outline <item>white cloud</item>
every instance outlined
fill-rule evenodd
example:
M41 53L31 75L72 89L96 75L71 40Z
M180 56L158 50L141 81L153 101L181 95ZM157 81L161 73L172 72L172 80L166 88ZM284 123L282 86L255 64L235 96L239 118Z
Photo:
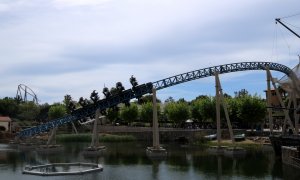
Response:
M74 6L90 6L101 5L106 3L110 1L111 0L53 0L54 5L59 8Z
M101 90L104 84L109 87L114 86L114 82L121 81L129 88L128 79L133 73L141 83L154 81L181 73L211 66L242 61L274 61L292 66L298 61L296 55L299 51L299 44L290 35L285 41L278 38L276 51L274 43L273 26L274 18L298 8L295 2L251 1L243 2L231 0L227 1L168 0L164 1L152 0L146 1L130 0L126 1L106 0L51 0L42 2L38 1L13 0L0 4L0 40L0 66L1 84L5 84L5 88L0 89L1 97L14 94L19 83L23 83L35 89L42 102L47 101L51 102L61 100L65 94L69 93L75 97L84 96L88 97L90 92L94 89ZM248 73L234 73L222 77L224 82L229 82L236 78L249 77ZM177 91L178 96L189 96L183 85L171 91ZM282 45L286 41L291 42L289 51ZM201 83L210 83L211 79L198 81Z

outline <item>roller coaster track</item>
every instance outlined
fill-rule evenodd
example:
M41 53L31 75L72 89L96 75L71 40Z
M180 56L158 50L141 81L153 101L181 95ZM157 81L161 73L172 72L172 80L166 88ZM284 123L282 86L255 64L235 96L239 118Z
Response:
M93 115L97 109L104 110L111 107L115 106L121 103L127 102L130 100L152 92L152 88L156 88L158 90L179 84L198 79L207 77L212 76L217 72L220 74L222 74L240 71L255 70L265 70L267 69L281 72L285 74L290 77L294 77L293 71L288 67L284 65L276 63L268 62L241 62L239 63L235 63L216 66L206 68L192 71L166 78L161 80L140 85L130 89L125 90L118 94L98 101L95 103L75 110L69 115L48 122L35 127L32 127L19 132L16 136L20 138L24 137L28 137L48 131L54 128L70 122L74 121Z

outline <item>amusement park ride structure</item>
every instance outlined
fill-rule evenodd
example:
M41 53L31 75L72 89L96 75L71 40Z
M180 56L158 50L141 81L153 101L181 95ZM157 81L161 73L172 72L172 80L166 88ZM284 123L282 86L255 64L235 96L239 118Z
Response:
M239 62L241 63L236 63L220 65L197 70L188 72L173 76L157 81L139 85L135 81L132 88L126 90L118 86L116 87L120 89L118 93L112 94L107 93L104 89L103 93L105 94L106 98L102 99L98 98L94 98L93 103L85 105L80 108L76 109L74 105L69 107L71 110L71 114L48 122L35 127L32 127L19 132L17 135L17 137L21 138L33 136L40 133L45 132L62 125L68 123L82 119L86 117L89 117L94 115L98 108L101 112L109 108L114 107L121 103L128 103L131 99L135 98L139 98L148 93L152 93L152 89L160 90L168 87L187 82L194 80L211 76L215 76L215 73L223 74L228 73L240 71L255 70L272 70L281 72L287 75L292 81L295 86L296 90L294 90L298 93L300 92L297 78L292 70L288 67L284 65L276 63L268 62Z
M31 101L36 104L38 104L38 100L37 96L32 89L27 86L23 84L19 84L17 90L16 96L16 100L19 102L26 102Z

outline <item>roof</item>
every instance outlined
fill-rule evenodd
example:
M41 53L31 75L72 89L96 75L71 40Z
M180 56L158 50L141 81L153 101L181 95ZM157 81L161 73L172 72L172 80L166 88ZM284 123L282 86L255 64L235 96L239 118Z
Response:
M13 121L9 118L11 117L5 116L0 116L0 122L8 122Z

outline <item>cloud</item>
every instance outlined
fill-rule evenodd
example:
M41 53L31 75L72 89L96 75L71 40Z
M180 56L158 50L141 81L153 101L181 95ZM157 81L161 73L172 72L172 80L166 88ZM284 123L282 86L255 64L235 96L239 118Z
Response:
M53 0L53 4L57 7L59 8L76 6L90 6L101 5L106 3L110 1L111 0Z
M104 84L109 87L114 86L117 81L123 82L126 87L130 87L128 80L131 75L135 75L140 83L151 82L185 72L189 71L222 64L245 61L275 61L292 67L299 61L294 59L299 52L299 45L289 33L283 29L284 39L274 29L274 19L297 11L299 3L293 0L286 2L268 0L263 2L258 0L242 2L233 0L225 1L204 1L190 0L186 1L174 0L159 1L155 0L147 1L127 0L123 1L111 0L94 1L90 0L59 0L37 1L14 0L0 2L0 66L1 84L5 84L5 88L0 89L1 97L8 96L13 96L19 83L24 83L36 91L42 102L61 101L64 95L68 93L77 98L84 96L88 97L90 92L96 88L100 92ZM199 93L211 93L210 85L214 80L209 78L163 90L163 94L173 94L177 97L193 98L197 92L186 92L203 83L204 88L199 90ZM239 87L234 79L241 81L241 86L248 84L242 79L254 76L256 72L234 73L222 76L225 87L227 83L234 87ZM264 89L261 84L252 89L260 92ZM265 81L262 75L257 75L258 81ZM290 48L285 48L288 43Z

